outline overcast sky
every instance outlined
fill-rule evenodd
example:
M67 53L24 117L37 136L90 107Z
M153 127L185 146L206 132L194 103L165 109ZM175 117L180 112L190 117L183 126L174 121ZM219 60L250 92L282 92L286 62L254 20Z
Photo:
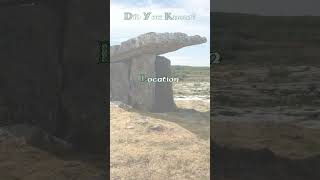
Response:
M215 12L236 12L241 13L256 14L272 16L303 16L305 15L320 16L320 0L213 0L211 3L211 8Z
M164 56L170 59L172 65L208 66L210 65L210 48L209 44L210 40L210 0L111 0L111 7L110 20L111 22L110 27L111 45L121 44L121 42L145 33L152 32L164 33L165 32L182 32L191 35L199 35L207 38L207 43L186 47L170 53L165 54ZM176 15L186 15L195 14L195 19L191 21L164 21L150 20L146 21L142 20L124 20L124 12L136 13L141 15L144 12L151 12L155 15L162 15L166 12L171 12Z

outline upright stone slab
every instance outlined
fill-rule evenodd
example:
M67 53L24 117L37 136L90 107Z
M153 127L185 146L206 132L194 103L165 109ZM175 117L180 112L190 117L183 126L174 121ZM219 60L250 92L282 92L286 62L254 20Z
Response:
M133 58L131 63L130 84L130 91L129 93L130 101L129 101L132 106L146 111L153 112L167 112L175 110L175 105L173 99L172 83L166 82L150 82L144 81L143 83L141 77L142 73L145 77L171 77L171 70L170 61L163 57L152 55L144 55L137 57Z
M141 74L143 74L147 76L154 77L156 74L155 70L155 66L156 56L154 55L148 55L148 54L132 58L131 62L130 79L130 90L129 95L130 99L130 103L133 107L147 111L151 111L153 108L155 92L155 85L154 83L142 82L141 79Z
M130 61L124 61L126 62L122 62L110 63L110 99L113 101L120 101L124 103L129 104L129 96L130 86L129 81Z
M175 110L176 106L173 99L173 94L172 83L170 82L158 82L157 84L156 82L154 102L152 111L159 112L169 112ZM155 67L156 77L171 77L171 64L170 60L162 56L157 56L156 59L155 63Z

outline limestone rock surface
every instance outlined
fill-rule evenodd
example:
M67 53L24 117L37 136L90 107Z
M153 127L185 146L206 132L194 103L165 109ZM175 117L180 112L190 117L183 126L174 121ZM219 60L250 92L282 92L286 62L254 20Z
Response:
M207 39L198 35L192 36L188 36L187 34L179 32L173 33L159 33L152 32L143 34L135 38L133 38L123 42L119 45L111 46L110 49L110 58L111 62L130 58L138 55L145 54L151 54L158 55L174 51L184 47L189 46L200 44L207 42Z

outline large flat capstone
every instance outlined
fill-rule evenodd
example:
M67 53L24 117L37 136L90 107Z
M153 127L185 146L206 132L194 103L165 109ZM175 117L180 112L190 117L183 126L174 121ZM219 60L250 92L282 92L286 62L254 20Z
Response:
M159 55L177 50L184 47L189 46L205 43L207 39L198 35L192 36L188 36L187 34L178 32L174 33L158 33L150 32L128 40L123 42L119 45L111 46L110 51L110 57L111 61L117 61L141 55L142 54L150 54Z

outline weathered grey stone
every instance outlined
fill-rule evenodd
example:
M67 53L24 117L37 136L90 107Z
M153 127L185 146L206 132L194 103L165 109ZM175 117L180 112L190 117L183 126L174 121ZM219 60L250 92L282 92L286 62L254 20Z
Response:
M170 61L164 57L154 55L146 54L143 55L134 57L130 60L126 60L110 63L110 99L113 101L120 101L131 106L145 111L158 112L166 112L175 110L175 105L173 99L172 83L141 82L141 73L147 77L171 77L171 68Z
M64 140L51 135L39 127L26 124L15 124L17 125L5 126L2 129L6 131L12 135L18 138L22 138L25 139L26 143L33 145L40 148L47 148L54 147L65 152L72 150L72 144L69 143Z
M187 34L178 32L174 33L160 33L150 32L128 40L123 42L119 45L111 46L110 51L110 58L111 62L113 61L117 61L125 59L129 59L136 56L140 56L142 54L151 54L158 55L178 50L179 49L188 46L204 43L207 41L205 37L202 37L198 35L194 36L188 36Z
M121 43L121 45L112 46L110 50L111 68L111 100L120 101L139 109L154 112L166 112L175 110L175 104L173 98L172 82L146 82L141 80L141 74L151 78L160 77L171 77L171 67L170 60L157 55L162 54L177 50L184 47L199 44L206 42L206 38L197 35L195 36L189 36L183 33L156 33L152 32L144 34ZM130 72L126 71L128 66Z
M155 84L153 83L142 82L140 78L140 74L145 74L149 76L153 77L156 75L155 68L156 55L145 54L140 56L132 58L131 62L130 73L130 90L129 94L130 98L130 103L133 107L141 109L147 111L151 111L153 106L155 94Z
M129 78L129 73L130 67L129 69L130 62L118 62L116 63L111 63L110 67L110 100L115 101L120 101L127 104L129 103L129 93L130 89Z
M133 107L141 109L146 111L157 112L166 112L175 110L175 105L173 99L172 83L150 82L141 82L141 73L148 77L170 77L171 73L170 61L166 58L153 55L141 55L143 56L133 58L131 63L130 82L130 89L129 93L130 103Z
M158 112L167 112L175 110L176 105L175 104L173 98L173 94L172 83L168 82L164 83L156 83L155 92L155 97L153 107L153 111ZM155 67L156 77L171 77L171 64L170 60L166 58L161 56L157 56Z

